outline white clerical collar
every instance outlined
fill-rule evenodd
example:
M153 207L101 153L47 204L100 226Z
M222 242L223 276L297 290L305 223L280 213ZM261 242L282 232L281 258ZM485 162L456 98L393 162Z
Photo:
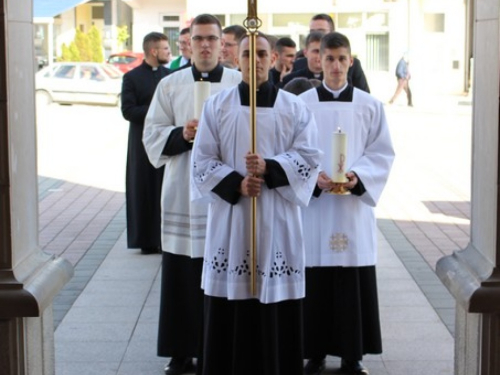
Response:
M323 81L323 87L328 91L332 93L334 98L338 98L340 96L341 92L345 90L347 88L348 84L347 81L345 84L341 89L337 90L333 90L329 88L326 84L324 80Z
M209 77L209 73L207 72L201 72L201 76L204 78L208 78Z
M183 66L189 62L189 59L188 59L183 56L181 56L180 65L181 66Z

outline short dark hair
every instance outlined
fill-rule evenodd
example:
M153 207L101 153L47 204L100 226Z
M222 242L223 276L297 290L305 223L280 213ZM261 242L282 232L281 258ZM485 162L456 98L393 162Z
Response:
M180 30L180 35L190 34L190 29L191 28L187 27Z
M265 39L269 43L271 52L272 52L272 43L269 37L270 36L266 34L261 32L258 32L256 36L257 38L261 38ZM247 35L246 33L238 42L238 46L240 46L242 42L243 41L249 37L248 33Z
M320 42L324 34L320 32L310 32L306 38L305 44L306 48L312 43L315 42Z
M246 36L246 30L243 26L239 25L231 25L226 27L222 30L223 35L224 34L229 34L234 36L235 41L239 41L245 34Z
M330 26L331 31L332 33L335 29L335 25L333 20L331 16L327 14L321 13L322 14L317 14L311 18L311 21L320 20L322 20L327 21Z
M213 15L209 14L201 14L197 16L193 19L193 20L190 27L190 31L192 34L192 29L194 25L209 25L213 24L217 25L218 28L220 33L222 32L222 27L220 22L218 18Z
M287 83L285 85L283 88L284 90L294 94L298 95L310 89L315 87L313 83L308 78L304 77L296 77L291 80Z
M320 47L320 53L324 52L325 49L335 49L339 48L344 47L348 49L349 55L351 52L351 48L349 40L346 36L338 32L333 32L331 33L325 34L321 40Z
M146 35L143 40L143 50L146 55L148 55L150 50L154 44L158 42L163 40L168 41L168 37L164 34L159 32L151 32Z
M277 40L275 47L275 51L279 53L281 53L282 52L284 47L295 48L296 48L296 43L291 38L287 37L282 37Z

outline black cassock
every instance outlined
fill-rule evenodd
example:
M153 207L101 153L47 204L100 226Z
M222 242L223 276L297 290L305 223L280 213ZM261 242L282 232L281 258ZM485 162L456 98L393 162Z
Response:
M127 242L128 248L144 248L161 247L161 189L164 167L157 169L150 164L142 140L144 121L157 85L161 79L171 72L163 66L154 69L144 61L142 64L124 75L122 84L121 109L124 118L130 122L126 171L126 200L127 222Z

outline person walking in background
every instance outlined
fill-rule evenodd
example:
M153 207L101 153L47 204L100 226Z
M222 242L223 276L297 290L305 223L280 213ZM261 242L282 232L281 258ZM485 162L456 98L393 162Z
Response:
M177 44L177 45L181 54L175 59L171 61L168 67L172 70L176 70L182 67L186 67L191 65L191 56L192 54L190 42L190 28L189 27L181 29Z
M397 80L397 85L396 90L393 96L389 101L389 104L393 104L403 89L406 93L407 97L407 102L408 106L412 107L413 105L412 98L412 94L409 85L409 81L411 77L409 66L409 58L406 52L401 58L397 64L395 72Z
M250 57L248 36L241 40L239 50L239 64L243 77L243 82L208 99L204 108L193 150L192 166L193 195L210 201L202 283L205 296L204 347L200 375L302 375L302 300L304 296L304 250L299 207L307 205L313 193L318 173L320 151L316 147L316 128L313 117L302 101L295 96L278 88L270 82L268 73L272 58L271 47L266 35L259 33L256 43L257 96L256 100L257 146L255 153L249 152L251 141L249 118L249 73ZM252 197L257 197L256 282L255 294L251 292L251 273L249 249L252 223L250 210Z
M124 118L130 122L129 130L126 172L126 190L127 242L128 248L140 248L142 254L161 253L161 188L164 170L163 168L157 169L150 163L142 141L144 122L154 92L160 80L168 75L170 71L163 66L170 56L170 49L167 36L157 32L153 32L146 35L143 40L143 47L145 58L141 65L128 72L123 76L121 97L121 110Z
M192 140L196 133L199 119L194 119L194 93L195 81L211 81L211 93L236 85L241 81L241 72L225 68L218 63L221 47L221 24L214 15L203 14L194 18L191 27L192 66L172 73L158 85L146 118L143 139L147 154L152 164L159 168L165 165L165 171L162 188L162 270L158 343L158 356L172 358L165 368L165 375L178 375L193 370L193 357L198 357L200 340L202 335L203 307L203 293L201 287L201 278L207 215L207 204L203 202L190 202L190 168Z
M315 196L303 211L304 234L306 253L306 296L304 302L304 348L307 361L304 373L308 375L319 375L325 367L326 354L341 357L341 372L347 374L369 374L361 362L364 354L381 354L382 348L375 263L377 259L377 229L374 209L387 181L394 157L394 152L382 103L367 93L352 86L347 77L352 60L349 40L344 35L335 32L327 34L322 38L320 52L324 78L322 85L299 96L313 112L318 127L319 147L324 151ZM347 154L337 158L332 153L332 135L339 128L347 135ZM340 187L346 189L350 194L337 195L328 193ZM340 174L345 183L331 181L333 173ZM333 166L333 159L343 161Z

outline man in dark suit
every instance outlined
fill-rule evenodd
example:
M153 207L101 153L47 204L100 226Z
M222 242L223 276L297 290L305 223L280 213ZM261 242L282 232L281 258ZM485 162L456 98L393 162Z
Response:
M369 93L370 91L368 83L360 62L356 57L353 57L353 63L348 72L348 80L353 86ZM309 25L310 29L310 33L315 32L319 32L323 34L329 33L335 31L335 26L332 18L326 14L318 14L313 16ZM299 58L294 61L293 72L307 67L307 58Z
M296 50L296 44L291 38L287 37L282 37L277 40L273 52L275 56L275 62L274 67L270 69L270 81L275 85L280 84L282 80L285 76L291 72L295 58Z
M308 79L316 79L322 81L323 79L323 75L320 57L320 43L323 33L314 31L309 34L306 39L306 46L304 51L305 57L305 65L302 69L294 70L282 79L280 87L283 87L289 82L295 78L300 77L304 77Z
M142 142L142 135L144 127L144 122L149 106L157 85L161 79L171 72L163 66L170 60L170 48L167 36L157 32L151 32L144 37L143 44L145 59L142 64L125 74L123 78L121 100L121 110L124 118L130 122L126 171L126 202L127 224L127 242L128 248L140 248L142 254L161 253L161 230L160 226L161 214L161 187L164 172L163 168L157 169L150 164Z

